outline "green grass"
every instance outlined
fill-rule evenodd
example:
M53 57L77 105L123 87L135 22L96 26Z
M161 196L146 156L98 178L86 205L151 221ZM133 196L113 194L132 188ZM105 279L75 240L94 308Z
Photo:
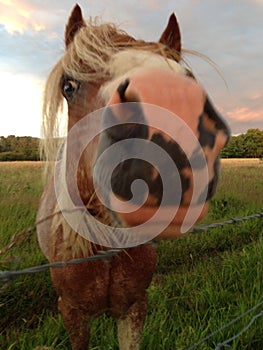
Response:
M255 219L246 222L214 229L199 234L190 234L172 241L163 241L158 244L158 265L152 282L149 288L149 308L142 339L142 350L163 350L186 349L263 300L263 219ZM69 341L56 305L56 298L48 271L26 276L21 276L2 288L0 292L0 350L70 349ZM34 163L0 163L0 247L5 247L10 241L12 234L34 224L38 202L42 191L41 176L41 166ZM231 166L223 164L219 188L216 196L212 201L208 215L205 219L204 224L263 211L263 165ZM35 230L6 253L0 256L0 270L11 270L46 263L37 243ZM118 349L116 337L116 327L113 321L105 315L94 321L92 328L91 349L107 350ZM234 341L230 343L233 349L263 350L263 325L262 317L256 320L250 328ZM214 348L218 344L238 333L248 324L252 317L262 310L261 307L200 345L196 349L206 350Z

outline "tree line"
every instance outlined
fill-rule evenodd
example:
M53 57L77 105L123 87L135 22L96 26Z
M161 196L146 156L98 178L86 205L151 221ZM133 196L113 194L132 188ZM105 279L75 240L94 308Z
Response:
M27 136L23 137L17 137L13 135L10 135L7 137L0 136L0 161L23 161L27 160L32 161L36 161L40 159L39 152L39 139L37 138Z
M263 158L263 131L256 129L249 129L245 134L241 134L237 136L232 136L228 144L221 152L221 158ZM7 137L0 136L0 161L21 161L23 160L36 161L40 159L39 152L39 138L31 137L27 136L23 137L18 137L11 135Z

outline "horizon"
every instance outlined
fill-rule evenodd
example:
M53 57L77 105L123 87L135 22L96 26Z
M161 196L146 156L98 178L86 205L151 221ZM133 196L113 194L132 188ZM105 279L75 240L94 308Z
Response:
M24 135L19 135L12 134L8 135L0 135L0 140L3 136L4 138L11 137L15 137L19 138L28 137L35 138L40 140L43 139L41 136ZM250 128L248 129L244 132L236 134L232 134L231 132L231 137L235 137L246 134L248 131L253 130L258 130L262 132L263 132L263 127L261 128ZM66 136L67 135L58 137L56 138L65 138Z

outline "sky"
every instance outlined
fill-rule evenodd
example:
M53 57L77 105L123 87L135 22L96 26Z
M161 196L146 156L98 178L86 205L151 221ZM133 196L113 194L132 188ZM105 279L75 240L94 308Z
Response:
M165 27L172 11L176 14L181 30L183 48L197 51L208 57L216 65L211 65L203 59L188 55L184 57L193 70L198 79L205 87L213 102L227 121L233 134L245 133L249 128L263 128L263 0L127 0L78 0L85 18L100 16L103 21L114 22L133 36L139 39L157 41ZM14 135L19 136L40 136L42 97L45 81L51 69L63 54L64 48L64 29L69 15L77 0L0 0L0 136Z

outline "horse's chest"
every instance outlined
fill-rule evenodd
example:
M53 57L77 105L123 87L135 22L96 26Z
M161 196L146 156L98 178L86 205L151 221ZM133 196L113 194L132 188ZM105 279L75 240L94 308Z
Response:
M123 252L113 258L108 262L101 260L69 266L59 269L52 269L51 274L53 282L59 296L68 299L73 306L79 307L79 305L89 313L94 314L108 310L112 313L117 314L121 314L127 310L135 301L140 296L144 294L151 281L156 259L155 250L149 245L131 249L127 252Z

